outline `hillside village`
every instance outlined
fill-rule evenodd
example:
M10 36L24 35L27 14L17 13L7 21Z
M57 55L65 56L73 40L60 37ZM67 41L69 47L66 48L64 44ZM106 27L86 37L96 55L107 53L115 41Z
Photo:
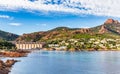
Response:
M51 41L51 43L49 42L47 46L49 48L51 48L55 50L59 50L74 51L87 51L88 50L89 51L100 50L98 51L102 50L106 50L104 51L111 50L120 50L120 39L113 39L109 38L99 39L95 38L97 39L93 38L87 39L81 38L83 39L74 39L64 40L56 41L58 40L54 41Z

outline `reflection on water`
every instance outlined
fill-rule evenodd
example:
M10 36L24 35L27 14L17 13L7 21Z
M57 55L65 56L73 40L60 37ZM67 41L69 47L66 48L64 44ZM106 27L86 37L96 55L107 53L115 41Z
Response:
M32 53L28 55L28 57L19 58L15 58L22 61L21 62L17 62L13 67L10 74L120 74L120 52L110 51L104 52L106 51L96 52L73 52L57 51L33 51Z

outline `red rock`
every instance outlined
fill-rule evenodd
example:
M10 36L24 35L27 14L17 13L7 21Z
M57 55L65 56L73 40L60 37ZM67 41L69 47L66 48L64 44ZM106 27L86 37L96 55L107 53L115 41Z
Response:
M81 29L79 30L73 31L73 34L85 33L87 33L91 32L89 28L83 28L85 29Z
M11 59L13 60L7 60L5 63L5 65L8 67L12 67L10 66L14 65L15 61L16 62L18 61Z
M4 52L0 52L0 55L6 57L23 57L27 55L28 52L29 54L29 51L6 51Z
M108 31L105 27L104 25L100 27L102 28L99 30L100 35L101 34L106 33Z
M5 62L4 63L1 59L0 62L0 74L8 74L10 71L11 66L12 68L12 64L13 66L16 61L17 63L17 60L15 60L11 59L13 60L8 60Z
M106 20L105 24L113 24L114 23L115 24L119 24L119 21L118 20L114 20L110 18L111 19Z
M115 22L113 19L109 19L104 23L107 24L111 24Z

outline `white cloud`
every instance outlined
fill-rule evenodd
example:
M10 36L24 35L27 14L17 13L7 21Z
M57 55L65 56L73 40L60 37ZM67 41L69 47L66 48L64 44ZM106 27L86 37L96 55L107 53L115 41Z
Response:
M46 24L35 24L38 26L44 26L44 27L48 25Z
M11 17L7 15L0 15L0 18L10 19Z
M14 18L10 16L6 15L0 15L0 19L6 19L13 20Z
M47 24L42 24L42 26L47 26Z
M14 26L21 26L23 24L19 23L9 23L9 25Z
M17 11L15 10L25 9L29 11L41 11L39 12L43 11L47 11L46 12L50 11L65 12L75 14L89 14L101 16L107 16L120 17L120 8L119 3L120 5L120 0L37 0L33 1L27 0L13 0L15 1L11 0L0 0L0 10L8 10L12 11L10 10L14 11L13 10Z

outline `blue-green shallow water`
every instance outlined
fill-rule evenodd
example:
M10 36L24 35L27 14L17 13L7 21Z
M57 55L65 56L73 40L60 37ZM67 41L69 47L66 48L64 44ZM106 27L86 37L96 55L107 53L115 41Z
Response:
M70 53L72 52L67 52L59 51L61 52L51 51L34 51L27 56L29 57L19 58L15 58L22 61L21 62L17 62L13 67L10 73L8 74L120 74L120 52L116 51L110 51L104 52L106 51L92 52L76 52Z

